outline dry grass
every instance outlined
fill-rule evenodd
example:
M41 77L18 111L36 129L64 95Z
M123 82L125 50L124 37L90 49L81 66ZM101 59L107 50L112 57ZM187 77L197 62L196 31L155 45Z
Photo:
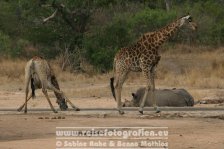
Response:
M224 88L224 80L223 82L224 74L224 48L219 48L221 49L212 50L203 52L202 50L194 50L197 51L202 51L200 52L194 52L182 54L178 54L170 55L170 53L166 53L164 54L164 58L162 61L163 65L160 65L158 71L158 78L162 79L158 82L164 85L179 86L193 87L200 88ZM176 60L176 64L174 66L174 63L170 63L169 61L171 56L175 63ZM165 67L169 62L172 67Z
M1 59L0 62L0 79L1 83L8 83L14 81L22 82L24 77L24 70L26 61L25 60L13 59L15 60L9 59Z
M157 73L157 77L156 82L157 86L175 87L196 88L224 88L224 80L223 82L224 74L224 48L221 48L214 50L205 49L204 47L197 49L190 47L184 47L178 46L173 50L168 50L162 53L162 57L161 61L158 66ZM96 85L97 84L109 84L109 79L112 75L112 72L105 74L97 74L93 75L81 74L76 74L65 71L61 71L60 67L54 63L56 62L51 60L51 64L58 78L58 80L64 84L68 84L72 87L82 87L82 84ZM0 80L3 85L12 82L22 83L24 79L24 69L26 60L20 60L2 59L0 62ZM128 80L126 83L127 86L141 86L145 83L140 73L135 73L130 75ZM106 88L102 85L102 89ZM182 52L184 48L185 52Z

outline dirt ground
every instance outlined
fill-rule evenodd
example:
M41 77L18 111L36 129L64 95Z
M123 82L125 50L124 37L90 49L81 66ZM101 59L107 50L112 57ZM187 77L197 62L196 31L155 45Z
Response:
M180 112L176 111L168 112L163 111L159 114L155 114L154 112L147 112L143 115L141 115L136 111L126 112L125 115L120 116L117 111L81 111L77 112L71 111L59 111L59 113L55 114L49 111L39 112L29 111L29 109L42 108L49 108L47 101L42 94L41 91L37 91L37 98L28 102L28 114L23 114L23 112L14 112L0 111L0 149L35 149L46 148L44 149L56 148L56 134L55 136L56 127L96 127L100 126L121 127L168 127L169 135L168 137L169 149L189 149L193 148L198 149L224 149L224 111L208 111ZM67 95L72 101L74 103L81 108L115 108L116 104L111 96L108 84L88 84L77 87L71 88L72 84L62 83L62 87ZM0 108L18 108L24 101L24 92L22 88L22 84L14 86L11 84L9 88L0 86ZM223 93L223 89L218 90L206 89L189 89L194 94L200 94L201 99L208 98L212 100L215 95L220 95ZM124 94L123 98L130 98L129 93L137 89L139 86L132 87L135 85L126 84L124 88L131 88ZM223 104L212 104L208 105L195 105L197 106L223 107ZM50 94L51 100L55 107L58 107L51 91ZM105 90L104 95L99 92L103 90ZM88 93L84 94L84 90L88 90Z

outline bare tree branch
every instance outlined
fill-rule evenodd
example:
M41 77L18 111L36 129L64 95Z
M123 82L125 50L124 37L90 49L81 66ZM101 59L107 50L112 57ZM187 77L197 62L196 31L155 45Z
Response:
M71 53L69 51L69 45L68 47L65 43L64 53L63 54L62 66L61 67L62 71L66 71L65 70L68 65L69 63L70 65L70 61Z
M55 17L58 11L58 9L56 9L54 13L50 16L44 19L43 18L43 23L45 23L49 20Z

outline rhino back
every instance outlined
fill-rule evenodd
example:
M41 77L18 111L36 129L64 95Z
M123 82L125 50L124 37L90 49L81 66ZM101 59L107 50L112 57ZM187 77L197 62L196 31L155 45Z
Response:
M182 89L177 89L173 90L167 89L163 89L165 90L155 90L155 95L156 101L158 106L169 106L178 107L189 106L193 106L194 102L193 98L186 90ZM139 106L141 101L142 101L145 91L145 88L141 88L137 90L136 95L137 95L135 99L139 104ZM145 105L146 106L152 106L152 100L150 100L150 95L148 95L147 98Z
M172 91L177 94L183 98L184 98L185 102L186 102L187 106L193 106L194 104L194 98L190 95L189 91L188 93L185 89L176 89Z

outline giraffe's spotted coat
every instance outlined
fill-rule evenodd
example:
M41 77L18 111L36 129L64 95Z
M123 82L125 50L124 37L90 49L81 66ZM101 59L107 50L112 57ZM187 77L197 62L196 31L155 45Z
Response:
M177 30L179 28L188 21L191 26L193 30L197 27L192 22L191 17L188 15L186 16L176 20L168 25L160 29L153 32L149 32L144 34L139 38L137 42L129 46L120 49L115 56L114 61L115 84L115 89L112 88L112 92L116 99L118 104L118 109L122 114L121 107L121 92L122 86L127 76L130 71L139 72L143 72L143 75L146 80L147 85L146 89L149 90L154 91L155 87L154 83L155 69L159 62L161 57L158 50L160 46L174 34ZM143 99L143 104L141 104L141 109L144 105L144 101ZM144 99L148 93L148 91L147 91L145 97L144 95ZM155 100L154 102L154 106L156 106Z

